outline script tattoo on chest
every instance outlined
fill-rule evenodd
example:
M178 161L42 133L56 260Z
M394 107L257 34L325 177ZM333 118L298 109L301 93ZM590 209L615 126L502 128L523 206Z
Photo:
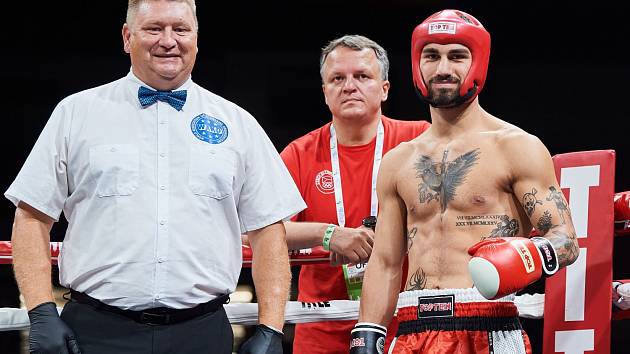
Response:
M459 215L455 224L456 227L485 226L495 226L495 228L491 231L489 236L481 238L484 239L490 237L512 237L516 236L520 229L518 220L507 215Z
M433 200L441 202L441 211L444 212L449 202L453 200L456 194L456 190L465 180L467 175L478 160L480 152L478 148L463 154L451 161L447 161L448 150L444 151L441 161L437 162L428 156L422 155L414 165L416 172L416 177L421 179L418 189L420 203L428 203Z

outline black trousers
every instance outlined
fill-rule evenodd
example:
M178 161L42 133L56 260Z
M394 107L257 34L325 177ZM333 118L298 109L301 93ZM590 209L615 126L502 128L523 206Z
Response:
M232 353L233 335L231 327L225 311L223 307L216 311L177 324L161 325L151 325L138 323L124 316L103 310L98 310L91 306L73 301L69 301L65 306L61 314L62 320L74 331L79 346L83 354L188 354L209 353L228 354Z

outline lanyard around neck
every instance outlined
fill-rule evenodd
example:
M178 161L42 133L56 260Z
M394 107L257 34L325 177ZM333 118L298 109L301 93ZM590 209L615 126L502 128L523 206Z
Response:
M339 226L345 226L345 212L343 198L338 152L338 143L334 126L331 122L330 129L330 146L332 169L337 217ZM379 120L376 137L376 144L374 154L372 174L371 193L371 202L370 215L375 216L377 215L378 207L378 201L376 193L376 184L378 171L382 157L384 134L384 128L381 120Z

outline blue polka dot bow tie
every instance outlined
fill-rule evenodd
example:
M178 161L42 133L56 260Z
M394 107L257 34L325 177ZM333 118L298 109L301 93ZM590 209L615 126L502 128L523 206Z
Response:
M186 101L187 94L187 90L171 91L156 91L140 85L138 92L138 97L139 101L143 108L151 105L155 103L159 100L167 103L177 110L181 111Z

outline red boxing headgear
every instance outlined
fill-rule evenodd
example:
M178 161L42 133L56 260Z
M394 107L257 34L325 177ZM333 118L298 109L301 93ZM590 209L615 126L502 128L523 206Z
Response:
M421 96L426 100L429 94L420 70L420 61L422 50L428 43L445 44L451 44L455 43L464 45L470 50L472 57L472 64L469 71L460 88L460 103L467 102L475 98L481 91L485 82L489 60L490 50L490 35L476 18L462 11L456 10L442 10L432 15L414 29L412 37L412 65L413 81Z

